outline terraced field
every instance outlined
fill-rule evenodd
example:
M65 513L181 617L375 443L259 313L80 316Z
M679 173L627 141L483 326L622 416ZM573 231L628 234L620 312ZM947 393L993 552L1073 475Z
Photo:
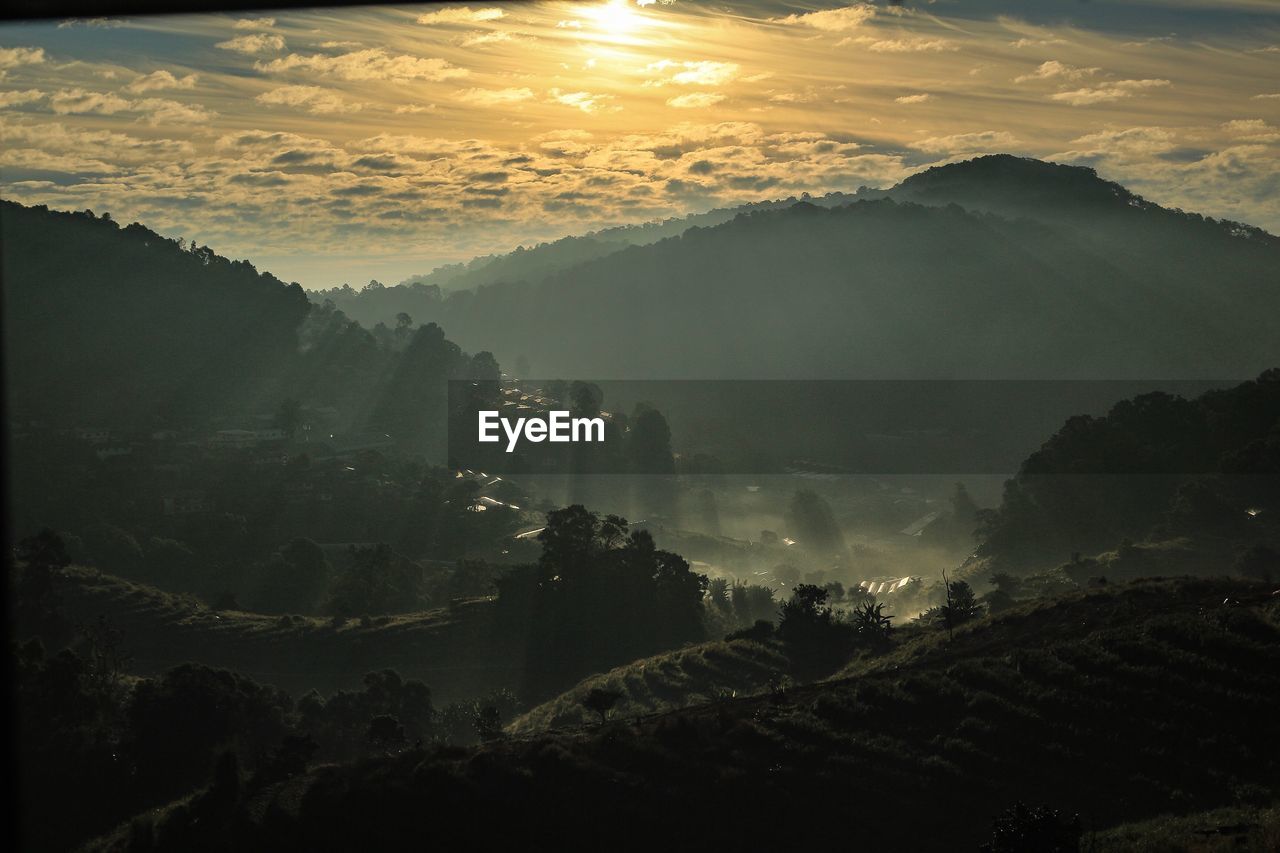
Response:
M234 670L296 694L315 688L324 693L358 685L368 671L390 668L428 684L440 702L519 683L518 657L502 647L492 629L492 601L483 598L462 600L445 609L346 622L340 626L323 617L275 616L238 611L215 611L193 597L176 595L89 569L75 567L65 570L58 592L71 622L88 622L104 616L123 633L123 651L130 656L129 672L153 676L187 660Z
M610 714L620 719L642 716L760 692L770 681L783 675L789 667L788 658L774 645L745 640L732 640L701 644L640 660L585 679L570 690L532 709L511 723L507 729L514 734L526 734L549 729L581 727L598 719L580 703L592 689L602 688L619 692L621 697Z

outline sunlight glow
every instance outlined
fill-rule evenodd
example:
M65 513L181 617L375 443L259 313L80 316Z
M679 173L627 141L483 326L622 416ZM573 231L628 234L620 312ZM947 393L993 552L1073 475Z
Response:
M605 3L591 7L586 13L603 29L614 34L626 34L641 26L643 22L630 0L610 0Z

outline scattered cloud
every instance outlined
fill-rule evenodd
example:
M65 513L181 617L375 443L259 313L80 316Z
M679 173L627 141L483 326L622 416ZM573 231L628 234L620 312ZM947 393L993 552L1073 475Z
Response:
M932 94L923 93L896 97L895 102L899 104L915 104L927 102L933 99Z
M425 25L440 24L466 24L498 20L504 17L503 9L492 7L474 9L464 6L462 7L449 7L432 11L421 15L417 19L417 23Z
M865 44L868 49L874 52L885 53L906 53L951 51L957 49L957 45L948 39L940 38L916 37L878 40L863 37L853 40L857 43Z
M466 76L470 72L439 58L425 58L407 55L392 55L382 48L373 48L336 55L309 55L292 54L266 62L258 61L254 67L265 73L301 71L327 75L350 81L365 81L382 80L401 82L416 80L439 81Z
M717 86L730 82L739 74L740 67L737 63L712 61L707 60L678 62L670 60L662 60L644 67L644 72L651 75L660 75L646 80L645 86L682 85Z
M233 29L269 29L275 26L277 18L271 17L254 18L238 19L233 25Z
M286 106L302 109L311 114L333 114L355 112L363 108L363 104L346 100L339 93L317 86L297 85L281 86L259 95L254 99L260 104Z
M134 94L141 94L149 91L179 89L193 89L199 77L193 73L179 78L169 71L161 69L138 77L125 87L125 91Z
M1033 73L1018 76L1014 78L1014 83L1020 83L1039 80L1057 80L1076 81L1088 76L1098 73L1101 69L1097 67L1078 67L1069 65L1056 60L1042 62Z
M585 91L571 92L565 92L557 88L552 88L548 93L549 97L556 103L576 108L586 113L594 113L606 110L616 110L620 108L610 106L610 102L614 100L614 96L606 94L593 94Z
M491 106L511 104L534 99L534 92L526 87L510 87L498 90L474 88L459 91L455 97L460 101L481 106Z
M119 19L103 17L97 17L93 18L73 18L62 21L56 26L60 29L64 29L76 27L82 27L98 29L112 29L124 26L125 22Z
M858 28L876 15L876 7L868 3L859 3L854 5L799 14L791 14L783 18L771 18L770 23L807 27L826 32L844 32Z
M248 55L282 51L286 45L284 38L277 34L253 34L234 37L228 40L216 43L215 47Z
M1170 85L1170 81L1165 79L1141 79L1137 80L1121 80L1107 83L1094 87L1055 93L1049 96L1052 100L1065 102L1073 106L1081 106L1109 102L1131 97L1145 91Z
M1222 125L1223 130L1242 141L1246 142L1265 143L1280 141L1280 128L1273 127L1263 120L1256 118L1252 119L1240 119L1228 121Z
M28 90L16 90L4 92L0 92L0 107L5 107L18 106L41 101L48 95L44 92L36 89L30 89Z
M131 108L131 102L112 93L95 92L77 88L58 90L49 96L49 105L52 111L60 115L81 114L98 114L109 115Z
M725 100L725 95L719 93L701 92L693 92L671 98L666 101L667 106L680 109L707 108Z
M947 154L990 152L1006 152L1018 145L1020 141L1011 134L1005 131L989 130L922 139L912 144L913 148L926 153Z
M44 49L39 47L14 47L10 48L0 48L0 70L6 70L28 65L34 65L44 63L46 59Z

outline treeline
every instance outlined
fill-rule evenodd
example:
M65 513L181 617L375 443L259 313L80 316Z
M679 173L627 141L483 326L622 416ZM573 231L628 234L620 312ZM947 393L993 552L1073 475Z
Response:
M1017 476L1007 482L1000 509L981 513L979 555L993 559L1002 569L1051 565L1143 539L1187 539L1203 548L1222 570L1230 567L1234 556L1243 557L1249 548L1277 549L1280 541L1280 370L1273 369L1242 385L1208 392L1191 400L1159 392L1119 402L1104 417L1075 416L1024 462Z

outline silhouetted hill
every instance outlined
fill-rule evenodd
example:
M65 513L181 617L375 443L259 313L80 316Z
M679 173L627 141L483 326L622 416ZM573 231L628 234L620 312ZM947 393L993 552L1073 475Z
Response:
M464 346L490 341L504 365L525 357L534 375L581 375L585 364L599 378L1088 377L1219 378L1255 374L1280 356L1268 318L1280 308L1280 240L1256 229L1159 208L1084 170L1002 156L925 171L881 197L828 208L803 201L742 214L713 228L695 227L650 245L631 246L536 279L495 284L449 294L434 315Z
M122 228L104 215L59 212L0 201L0 237L3 243L6 355L10 363L9 396L12 415L58 421L66 425L100 425L100 417L131 418L144 423L162 413L213 411L264 387L275 378L268 369L298 349L296 329L309 310L308 300L298 284L288 285L242 261L228 261L209 250L162 237L137 223Z
M1268 801L1278 767L1271 744L1280 732L1280 612L1267 590L1234 581L1151 581L1040 602L959 629L952 643L938 630L857 676L583 729L496 740L476 749L408 749L352 765L318 766L277 784L218 785L92 845L99 850L250 848L329 850L402 847L426 836L451 849L486 849L554 837L565 849L801 849L830 840L834 826L847 830L860 850L969 851L990 835L992 818L1017 802L1042 803L1083 818L1085 832L1164 815Z
M497 366L488 355L471 360L435 324L407 325L375 335L333 308L312 305L298 284L288 285L246 261L230 261L205 247L165 238L137 223L122 228L104 214L60 212L3 201L0 206L5 314L5 354L11 366L8 387L11 420L41 430L82 427L143 432L161 427L205 430L269 422L285 401L329 412L329 427L336 432L375 430L413 449L442 449L445 384L448 378L497 376Z

